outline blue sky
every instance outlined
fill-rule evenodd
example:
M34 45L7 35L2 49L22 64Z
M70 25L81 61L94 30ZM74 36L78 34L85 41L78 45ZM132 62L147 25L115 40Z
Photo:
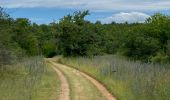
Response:
M53 21L57 21L63 17L63 16L78 10L90 10L91 15L87 17L85 18L90 21L94 22L99 19L102 23L109 23L113 21L119 22L119 23L127 21L131 23L132 22L143 22L144 20L152 15L157 12L161 12L161 13L170 15L170 0L0 0L0 6L2 6L12 17L17 18L21 17L28 18L33 22L35 22L39 24L47 24Z

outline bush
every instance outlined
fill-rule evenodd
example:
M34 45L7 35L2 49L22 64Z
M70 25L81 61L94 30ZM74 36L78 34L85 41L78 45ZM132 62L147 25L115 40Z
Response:
M147 37L142 35L143 34L136 33L132 32L134 33L129 34L125 37L126 39L124 45L125 43L124 47L125 51L124 49L124 55L131 57L135 59L140 59L146 61L148 61L149 57L153 55L160 49L159 42L158 40L151 37Z
M156 63L167 63L168 61L168 56L164 53L159 52L159 53L156 54L158 55L151 57L151 62Z
M13 52L7 49L2 45L0 43L0 67L3 67L4 65L8 65L12 63L15 57L13 53L11 53Z

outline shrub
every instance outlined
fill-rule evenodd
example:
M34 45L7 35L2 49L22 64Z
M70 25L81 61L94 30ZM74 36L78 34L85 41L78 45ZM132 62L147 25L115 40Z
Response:
M156 56L151 57L151 62L156 63L167 63L168 61L168 56L164 53L159 52L159 53L156 54Z

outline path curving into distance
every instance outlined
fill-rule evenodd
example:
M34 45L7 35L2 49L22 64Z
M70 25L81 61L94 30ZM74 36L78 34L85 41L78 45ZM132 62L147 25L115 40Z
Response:
M67 66L62 64L60 64L51 59L49 61L52 65L53 69L55 70L59 77L61 82L61 88L60 93L59 100L116 100L116 98L110 93L109 92L103 85L93 78L86 74L73 68Z

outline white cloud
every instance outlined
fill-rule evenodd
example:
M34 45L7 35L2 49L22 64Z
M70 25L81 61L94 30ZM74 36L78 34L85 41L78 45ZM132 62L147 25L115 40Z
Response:
M114 21L114 22L121 23L127 22L130 23L135 23L136 22L141 23L145 22L146 19L150 17L150 16L144 13L138 12L132 12L128 13L122 12L121 13L115 14L113 16L101 19L98 19L103 23L110 23Z
M49 7L66 8L83 9L87 9L95 11L105 11L122 10L151 10L170 9L170 1L168 0L1 0L0 2L0 6L6 7L9 8L27 7Z

